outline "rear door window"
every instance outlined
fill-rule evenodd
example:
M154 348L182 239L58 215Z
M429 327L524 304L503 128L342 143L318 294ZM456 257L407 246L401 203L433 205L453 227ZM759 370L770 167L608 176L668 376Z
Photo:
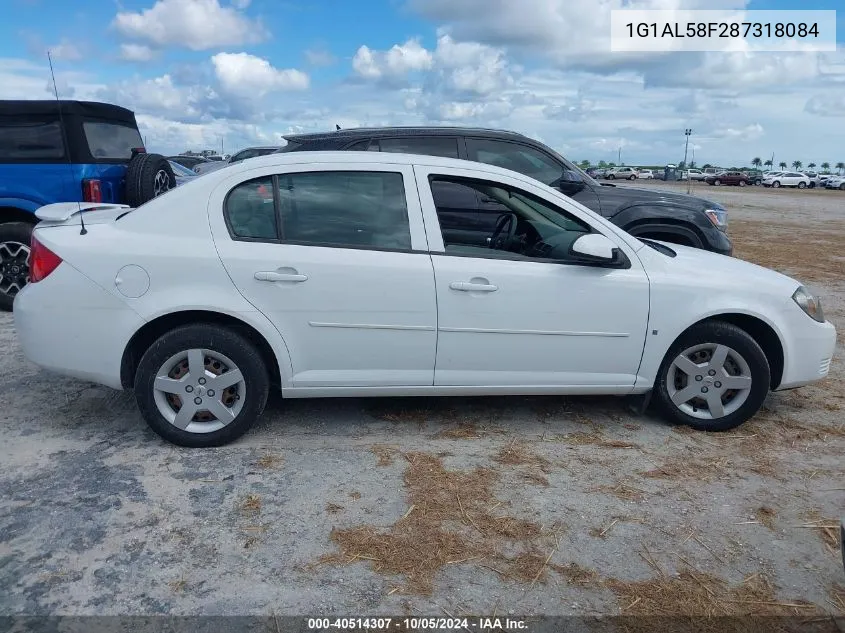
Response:
M133 127L116 123L97 121L85 121L82 126L90 152L95 159L111 160L128 160L132 158L132 149L144 147L139 131Z
M25 121L10 119L0 119L0 162L22 162L29 160L62 159L65 155L65 150L61 126L58 121Z
M544 153L526 145L489 139L479 139L470 138L466 139L468 159L512 170L534 178L549 186L560 179L565 167Z

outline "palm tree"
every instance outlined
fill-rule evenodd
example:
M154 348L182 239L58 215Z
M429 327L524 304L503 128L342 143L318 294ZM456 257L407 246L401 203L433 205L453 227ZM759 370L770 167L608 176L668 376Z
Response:
M586 168L590 167L591 164L589 160L585 159L580 162L580 165L581 167L586 169Z
M786 162L782 161L779 163L779 167L782 169L786 169L788 165L787 164Z
M773 163L771 159L766 159L768 160L764 161L763 165L767 167L771 167L773 164Z
M821 164L821 168L825 171L828 172L830 169L830 163L828 162L824 162Z
M835 166L838 171L839 169L840 175L844 169L845 171L845 163L844 163L840 161Z
M807 165L808 169L812 170L816 167L816 163L812 162Z
M795 170L800 170L802 166L802 162L798 160L794 161L793 161L792 165Z
M751 162L752 166L756 168L758 168L762 165L762 161L759 157L755 157Z

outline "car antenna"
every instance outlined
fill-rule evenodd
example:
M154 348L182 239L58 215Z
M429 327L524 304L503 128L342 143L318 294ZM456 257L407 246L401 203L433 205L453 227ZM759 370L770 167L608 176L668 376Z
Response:
M57 86L54 73L51 55L50 51L47 51L48 60L54 92L56 98L62 134L62 138L65 145L65 154L67 158L70 172L71 182L71 189L73 185L73 166L69 151L69 143L67 137L67 129L64 123L61 101L59 99ZM86 235L88 232L84 224L83 211L82 213L81 204L77 201L81 227L80 235Z

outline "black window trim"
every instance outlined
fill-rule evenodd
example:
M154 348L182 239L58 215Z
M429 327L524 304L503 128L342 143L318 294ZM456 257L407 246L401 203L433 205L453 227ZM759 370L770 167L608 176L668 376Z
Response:
M378 252L388 252L418 254L433 254L427 249L380 247L365 245L343 245L328 243L284 239L279 235L283 230L278 184L280 176L304 173L325 173L325 170L292 171L288 174L278 174L259 176L242 181L232 186L225 196L222 207L222 215L231 240L240 242L303 246L352 250L362 250ZM229 217L228 206L229 198L237 188L247 183L268 178L272 180L273 192L274 215L276 223L276 238L266 238L239 236L235 234ZM370 172L363 173L394 173L401 176L406 199L406 213L411 214L407 202L408 191L405 181L405 175L400 171L381 170ZM411 228L410 216L408 216L408 223L409 235L413 243L413 235ZM339 170L344 173L356 173L362 170Z
M371 138L366 151L372 151L373 143L377 144L379 152L390 153L381 149L381 142L394 140L401 141L411 141L419 139L426 140L432 139L437 140L443 139L455 141L456 156L452 157L446 157L434 154L414 152L405 152L408 153L419 153L420 155L436 157L458 159L462 158L461 153L461 136L455 135L450 135L420 134L409 136L386 136L375 138Z

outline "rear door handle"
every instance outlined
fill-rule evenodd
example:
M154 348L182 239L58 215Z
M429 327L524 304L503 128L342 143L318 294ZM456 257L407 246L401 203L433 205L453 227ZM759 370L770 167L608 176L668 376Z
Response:
M497 285L479 283L465 282L450 282L450 288L454 290L468 292L493 292L498 290Z
M309 276L293 272L295 273L284 273L273 271L259 271L254 274L254 278L259 281L276 282L291 282L300 283L307 280Z

